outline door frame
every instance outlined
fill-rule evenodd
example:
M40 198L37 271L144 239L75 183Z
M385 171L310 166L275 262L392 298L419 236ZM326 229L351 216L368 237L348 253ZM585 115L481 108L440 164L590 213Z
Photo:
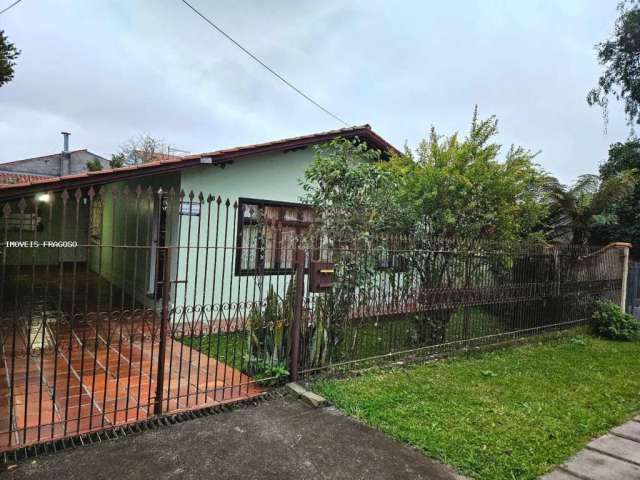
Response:
M167 222L167 200L166 196L162 195L155 198L154 199L151 235L148 276L147 283L147 295L161 298L161 283L163 279L164 271L164 267L163 263L165 255L162 249L166 246Z

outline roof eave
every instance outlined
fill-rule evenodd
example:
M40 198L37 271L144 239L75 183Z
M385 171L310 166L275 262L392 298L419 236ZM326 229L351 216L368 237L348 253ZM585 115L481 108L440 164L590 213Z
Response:
M41 182L0 186L0 198L13 198L45 191L82 188L87 186L139 178L158 174L171 173L193 166L200 165L202 157L211 157L213 164L225 163L240 158L255 155L306 147L311 145L323 143L340 137L349 138L358 137L373 144L372 146L386 153L399 151L385 140L374 132L369 125L361 126L264 143L213 152L190 155L177 159L167 160L120 168L90 172L51 179L45 179Z

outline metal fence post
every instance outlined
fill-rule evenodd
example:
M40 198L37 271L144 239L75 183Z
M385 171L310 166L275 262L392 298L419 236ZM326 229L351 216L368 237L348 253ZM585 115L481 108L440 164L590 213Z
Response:
M170 247L164 247L164 257L162 285L162 302L161 319L159 336L158 359L158 364L156 384L156 393L154 407L154 415L162 415L162 406L164 383L164 373L166 350L166 339L168 328L169 319L170 271Z
M303 301L305 292L304 276L305 260L305 249L297 248L295 254L295 293L292 324L291 327L291 347L290 366L291 380L294 382L298 381L299 375L300 351L300 339Z
M626 311L626 307L627 289L628 283L629 261L629 250L630 244L620 244L620 246L623 250L623 268L622 277L621 300L621 308L624 313Z

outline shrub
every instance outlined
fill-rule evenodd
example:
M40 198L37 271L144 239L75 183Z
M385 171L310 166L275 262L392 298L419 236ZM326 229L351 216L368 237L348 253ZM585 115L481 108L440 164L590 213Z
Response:
M592 326L596 333L603 337L615 340L633 340L640 337L640 322L632 316L626 313L617 305L610 302L597 302L595 310L592 316Z
M89 172L99 171L102 170L102 166L100 162L96 159L95 158L86 162L86 166Z
M255 371L253 378L260 386L272 386L279 383L289 375L289 372L285 364L281 362L276 364L271 364L267 361L263 360L258 360L254 367Z

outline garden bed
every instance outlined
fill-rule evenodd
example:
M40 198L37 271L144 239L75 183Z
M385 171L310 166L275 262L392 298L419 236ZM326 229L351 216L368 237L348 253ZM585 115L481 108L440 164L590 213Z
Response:
M401 352L432 345L503 333L510 330L498 317L480 308L470 310L474 320L468 324L472 327L465 331L463 311L457 311L453 313L442 336L431 340L420 337L420 326L428 323L418 315L405 315L393 318L388 317L378 321L371 320L352 322L342 325L333 325L331 337L333 341L328 349L323 365L312 364L307 346L312 342L303 334L303 353L307 367L329 366L335 364L366 359L397 352ZM282 353L287 350L288 329L284 329L282 335L275 341L268 328L263 328L257 331L238 330L207 335L181 338L184 343L219 361L256 379L277 376L283 376L286 365ZM274 343L279 354L273 357ZM253 334L254 342L249 342L250 334Z

